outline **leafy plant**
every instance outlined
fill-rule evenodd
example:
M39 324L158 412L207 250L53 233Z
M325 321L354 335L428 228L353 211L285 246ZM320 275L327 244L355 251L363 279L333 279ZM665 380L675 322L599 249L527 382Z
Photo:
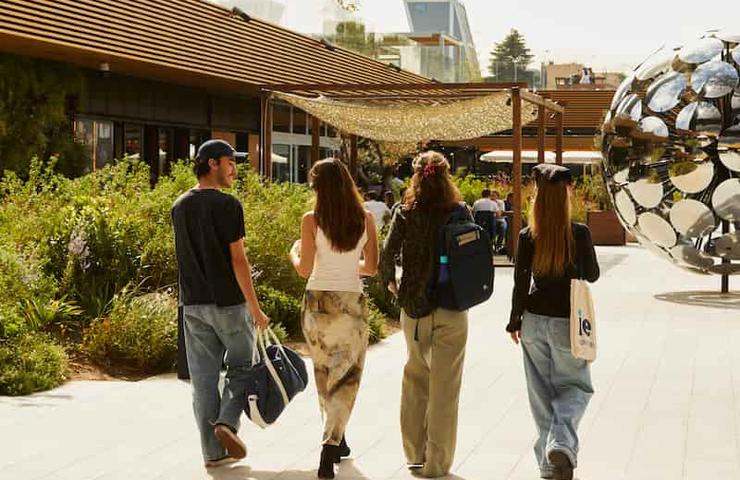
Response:
M377 307L372 300L368 300L368 316L367 320L368 324L370 343L376 343L387 337L386 328L386 317Z
M260 305L265 313L270 317L273 327L278 326L288 335L301 336L301 326L300 322L301 308L300 301L289 295L266 285L258 285L256 289Z
M0 395L26 395L39 391L51 389L63 383L68 373L68 360L63 348L47 335L38 333L27 333L9 340L0 340Z
M62 335L69 326L68 321L83 314L83 310L77 306L74 302L68 302L65 295L62 298L58 299L45 300L36 298L26 299L22 300L20 309L27 323L28 328L33 331L47 330L53 327L60 328Z

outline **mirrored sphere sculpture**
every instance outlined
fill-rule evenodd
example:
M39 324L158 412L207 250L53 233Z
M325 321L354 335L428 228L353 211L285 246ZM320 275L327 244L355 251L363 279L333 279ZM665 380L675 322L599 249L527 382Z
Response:
M740 274L740 127L740 32L720 31L678 48L664 47L654 52L623 81L614 94L609 111L605 116L602 133L603 173L614 208L623 226L647 249L685 269L711 274Z

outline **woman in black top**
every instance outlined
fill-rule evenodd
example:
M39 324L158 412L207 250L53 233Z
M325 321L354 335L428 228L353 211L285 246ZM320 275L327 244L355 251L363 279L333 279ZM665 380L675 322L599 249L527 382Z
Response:
M448 161L439 153L430 151L418 155L413 163L414 173L402 206L396 210L381 254L380 271L384 284L397 295L402 310L401 322L406 341L408 355L403 377L401 407L401 426L404 449L409 466L423 477L439 477L448 474L454 458L457 430L458 404L468 326L467 311L451 311L436 306L436 296L433 292L440 271L437 243L440 228L454 211L471 217L450 177ZM403 268L401 283L397 286L395 277L396 259L400 257Z
M521 339L530 405L539 436L534 449L542 477L560 480L571 480L576 466L578 447L577 427L593 392L588 362L572 357L570 349L570 281L574 278L582 278L593 283L599 276L599 267L588 228L584 225L571 222L570 211L571 173L566 167L542 164L534 168L536 190L528 227L520 231L515 270L515 281L510 319L506 329L517 345Z

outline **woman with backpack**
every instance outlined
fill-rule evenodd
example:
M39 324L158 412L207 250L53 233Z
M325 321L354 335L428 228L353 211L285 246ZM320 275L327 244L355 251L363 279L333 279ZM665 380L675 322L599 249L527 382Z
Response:
M403 377L401 407L401 425L404 449L409 468L416 469L421 476L432 478L447 475L451 467L456 445L458 405L466 343L468 322L467 311L455 311L437 307L434 287L438 279L438 238L440 229L454 212L459 212L472 222L472 218L450 176L448 162L439 152L427 151L417 156L413 162L414 173L402 205L395 213L381 255L381 274L383 283L395 294L402 309L401 319L408 355ZM400 256L403 269L400 285L396 284L396 260Z
M309 179L316 196L315 208L303 216L301 227L301 239L294 244L289 256L297 272L308 280L302 308L302 328L313 361L315 377L324 424L323 441L318 477L326 479L335 478L334 465L351 453L345 438L345 429L355 402L363 370L368 340L367 307L361 277L376 275L378 262L378 239L373 215L364 209L362 199L346 166L337 158L321 160L310 170Z
M581 278L593 283L601 274L588 227L571 221L571 172L564 166L541 164L534 168L535 194L529 217L529 225L520 232L516 257L512 309L507 329L516 345L521 340L530 406L539 435L534 448L542 479L572 480L579 446L577 428L593 393L588 362L572 356L570 340L570 279Z

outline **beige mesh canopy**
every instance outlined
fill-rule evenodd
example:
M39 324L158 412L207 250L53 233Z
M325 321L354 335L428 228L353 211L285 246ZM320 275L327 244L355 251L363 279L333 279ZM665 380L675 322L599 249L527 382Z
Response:
M472 139L507 130L512 128L512 110L509 91L505 91L470 99L430 103L408 102L383 103L355 101L337 101L322 96L311 98L276 92L275 97L287 102L328 123L343 132L383 142L416 142L434 140L443 140L447 141ZM528 109L522 109L522 123L525 124L535 119L535 114Z

